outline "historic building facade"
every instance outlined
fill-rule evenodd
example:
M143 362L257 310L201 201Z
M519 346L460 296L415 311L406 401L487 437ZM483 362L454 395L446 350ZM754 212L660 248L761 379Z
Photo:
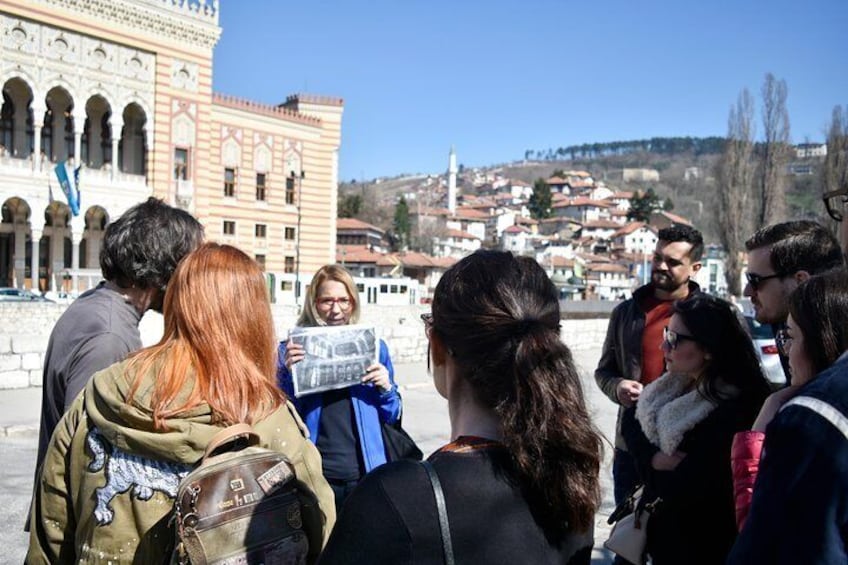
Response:
M0 285L57 291L86 288L99 278L98 256L105 226L132 205L152 195L192 212L205 226L207 238L239 246L272 273L309 273L334 260L337 174L343 104L340 99L295 94L277 107L212 93L213 49L220 35L217 0L0 0L0 83L3 97L0 115L0 201L3 207L0 228ZM73 183L73 171L79 170L80 215L72 215L53 169L64 162Z

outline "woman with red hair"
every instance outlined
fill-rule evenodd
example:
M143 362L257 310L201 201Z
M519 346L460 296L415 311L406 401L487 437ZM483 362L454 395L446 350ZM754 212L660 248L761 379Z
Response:
M260 446L285 454L294 466L297 478L315 493L324 518L323 540L310 540L310 555L315 559L336 520L332 492L321 474L321 459L316 449L306 438L306 428L275 383L276 351L273 322L263 275L256 262L232 246L206 243L190 254L178 265L164 298L165 331L160 342L96 374L55 429L35 491L27 563L88 562L165 563L174 545L174 529L170 522L176 489L182 477L198 463L211 439L226 426L247 422L260 437Z

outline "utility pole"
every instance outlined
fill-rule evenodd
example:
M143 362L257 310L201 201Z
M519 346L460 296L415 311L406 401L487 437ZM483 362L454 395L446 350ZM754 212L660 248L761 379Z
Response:
M297 201L296 205L297 213L296 250L295 281L295 301L297 309L300 314L300 299L301 295L300 290L300 252L301 230L302 203L301 199L302 195L302 182L305 177L305 173L302 169L298 176L294 170L290 170L290 178L292 182L297 184Z

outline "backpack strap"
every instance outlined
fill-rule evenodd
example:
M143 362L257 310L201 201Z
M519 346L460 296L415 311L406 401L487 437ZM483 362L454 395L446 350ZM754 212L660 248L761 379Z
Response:
M245 437L248 441L248 445L258 445L260 441L259 435L254 431L250 425L243 423L239 423L223 429L214 435L207 446L203 456L204 461L212 455L218 448L239 438Z
M431 484L434 493L443 548L444 561L446 565L453 565L455 564L448 518L444 494L440 481L436 472L432 465L429 461L425 460L421 462L427 474Z
M848 418L834 406L821 399L807 396L796 396L785 403L781 410L793 405L804 407L811 410L816 413L827 421L848 439Z

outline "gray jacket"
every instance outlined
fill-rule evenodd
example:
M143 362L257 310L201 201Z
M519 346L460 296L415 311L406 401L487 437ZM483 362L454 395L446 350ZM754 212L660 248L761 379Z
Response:
M622 379L641 381L642 339L646 317L641 305L646 298L654 293L654 287L650 283L637 289L631 298L616 306L611 315L601 357L594 375L598 386L614 403L619 404L615 390ZM620 406L616 426L615 448L626 450L626 445L621 435L620 424L623 407ZM693 281L689 281L689 296L700 292L700 286Z

